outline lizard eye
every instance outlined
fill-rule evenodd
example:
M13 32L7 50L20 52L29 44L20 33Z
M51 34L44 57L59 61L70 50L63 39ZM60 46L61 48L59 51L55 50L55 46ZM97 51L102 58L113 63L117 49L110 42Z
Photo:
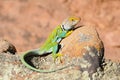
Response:
M76 20L72 17L68 19L71 21L75 21Z
M74 19L71 19L71 21L74 21Z

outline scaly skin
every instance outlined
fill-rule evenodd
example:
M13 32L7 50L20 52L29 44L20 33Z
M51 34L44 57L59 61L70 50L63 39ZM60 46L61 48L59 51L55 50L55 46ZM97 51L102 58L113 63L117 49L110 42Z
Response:
M40 72L52 72L66 68L67 66L62 67L62 68L51 70L41 70L34 67L30 65L25 61L25 57L27 56L34 55L43 55L48 53L52 53L52 56L54 60L55 61L57 57L61 57L62 55L61 53L57 53L58 49L59 51L58 45L60 45L60 41L68 36L72 33L75 26L80 20L80 18L76 17L70 17L66 19L65 19L62 24L57 26L50 35L46 41L41 47L42 48L38 49L30 50L21 55L21 56L20 58L22 63L29 68L35 71Z

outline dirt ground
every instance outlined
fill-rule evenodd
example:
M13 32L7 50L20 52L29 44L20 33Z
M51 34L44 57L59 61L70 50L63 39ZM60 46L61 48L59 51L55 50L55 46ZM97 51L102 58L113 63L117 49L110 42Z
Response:
M81 17L82 21L78 24L81 25L88 25L95 26L100 36L104 43L105 49L105 56L107 59L111 59L115 61L120 61L120 26L120 0L33 0L7 0L0 0L0 38L3 38L9 41L15 45L17 49L18 52L22 52L27 50L40 47L45 40L49 34L55 27L55 26L59 24L67 17L73 15Z

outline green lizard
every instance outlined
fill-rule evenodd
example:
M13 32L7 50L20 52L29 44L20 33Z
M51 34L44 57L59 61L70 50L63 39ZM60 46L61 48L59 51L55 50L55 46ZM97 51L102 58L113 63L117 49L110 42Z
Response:
M41 47L42 48L30 50L21 55L21 56L20 58L22 63L29 68L35 71L40 72L53 72L64 68L68 66L65 66L61 68L53 70L41 70L34 67L30 65L25 61L25 57L27 56L34 55L41 55L39 56L44 55L50 53L52 53L52 56L54 60L55 61L57 57L61 57L63 55L59 53L57 53L59 49L58 46L60 45L60 41L64 38L71 34L75 26L80 20L80 18L76 17L69 17L63 21L63 23L57 26L50 35L46 41Z

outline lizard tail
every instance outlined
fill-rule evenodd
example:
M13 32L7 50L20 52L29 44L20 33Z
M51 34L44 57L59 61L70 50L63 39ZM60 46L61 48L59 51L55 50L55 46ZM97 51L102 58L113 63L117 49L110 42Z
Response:
M43 73L49 73L53 72L64 69L72 65L67 65L63 67L57 69L51 70L44 70L38 69L31 65L29 64L31 63L27 63L30 61L27 61L26 57L33 55L40 55L40 50L39 49L36 49L28 51L20 56L21 62L27 67L32 70Z

